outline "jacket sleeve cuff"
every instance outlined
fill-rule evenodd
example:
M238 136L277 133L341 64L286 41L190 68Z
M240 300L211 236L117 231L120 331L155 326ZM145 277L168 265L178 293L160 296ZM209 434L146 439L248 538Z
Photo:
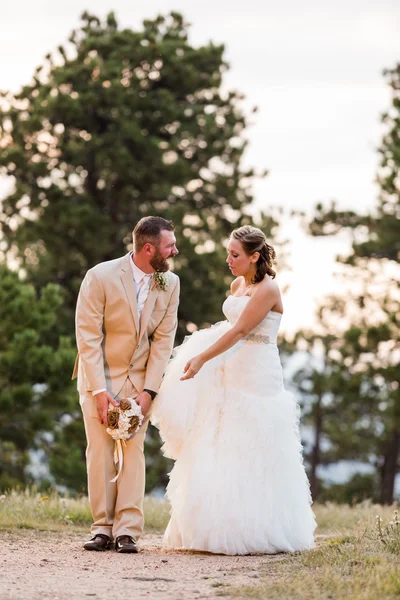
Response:
M95 390L92 391L92 395L94 396L102 392L107 391L106 388L103 388Z

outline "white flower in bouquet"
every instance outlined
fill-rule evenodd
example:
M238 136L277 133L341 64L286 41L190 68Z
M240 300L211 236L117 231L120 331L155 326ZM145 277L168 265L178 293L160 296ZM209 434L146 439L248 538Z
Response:
M129 397L121 400L118 407L110 406L108 410L108 426L106 430L109 435L113 438L115 442L114 461L117 466L118 463L118 472L115 478L111 480L113 482L117 480L122 470L123 462L123 450L122 445L126 447L126 441L135 435L141 426L144 419L140 406L135 401L133 397Z

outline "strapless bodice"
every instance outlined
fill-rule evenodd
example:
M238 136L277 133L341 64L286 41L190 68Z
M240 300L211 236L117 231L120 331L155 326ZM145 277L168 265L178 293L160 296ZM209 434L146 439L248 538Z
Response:
M256 336L268 336L270 343L276 344L280 324L282 315L279 313L274 311L270 311L257 327L255 327L248 338L258 341ZM229 322L233 325L235 324L246 304L250 298L249 296L240 296L236 297L231 295L223 303L222 309Z

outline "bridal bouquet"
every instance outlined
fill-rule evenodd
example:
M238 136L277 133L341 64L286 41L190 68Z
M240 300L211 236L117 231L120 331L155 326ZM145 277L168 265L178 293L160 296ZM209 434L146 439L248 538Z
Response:
M108 410L108 426L106 430L109 435L115 440L114 461L118 466L118 474L110 481L115 482L118 478L122 470L123 464L123 446L126 446L126 440L130 439L138 430L142 424L144 417L142 413L141 408L132 397L128 397L121 400L118 407L110 406Z

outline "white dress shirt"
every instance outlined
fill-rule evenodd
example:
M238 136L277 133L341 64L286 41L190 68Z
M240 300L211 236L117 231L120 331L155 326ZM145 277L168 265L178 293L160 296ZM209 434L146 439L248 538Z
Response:
M133 258L133 251L130 254L130 259L135 287L137 304L139 316L139 323L140 323L142 311L147 298L149 292L153 274L146 274L134 263ZM101 392L106 391L106 388L103 388L92 391L93 396Z
M131 253L131 264L133 275L136 292L136 296L139 316L139 321L140 323L141 315L142 311L148 295L153 275L144 273L133 261L133 253Z

